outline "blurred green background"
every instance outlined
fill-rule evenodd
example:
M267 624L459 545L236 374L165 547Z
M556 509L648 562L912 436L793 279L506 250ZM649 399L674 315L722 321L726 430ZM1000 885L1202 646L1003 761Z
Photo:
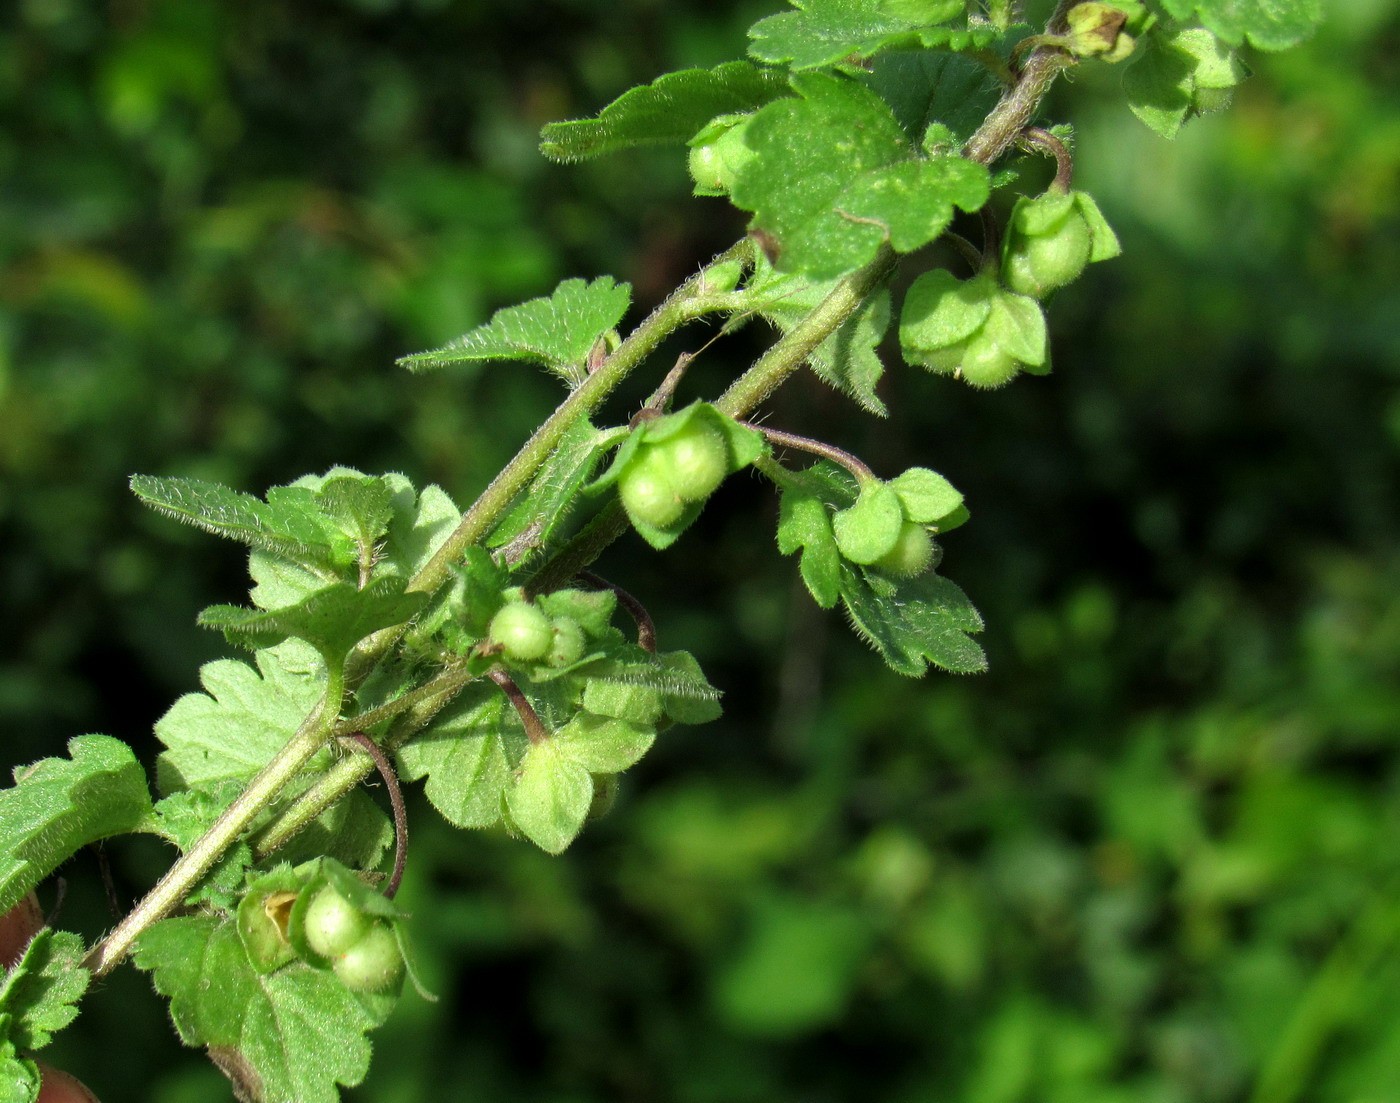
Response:
M503 837L451 833L418 804L407 901L437 1006L406 997L352 1100L742 1103L1396 1103L1400 1083L1400 3L1348 0L1305 48L1261 57L1232 109L1164 143L1134 121L1117 95L1118 70L1088 68L1058 90L1055 111L1079 124L1078 182L1096 194L1126 249L1059 296L1051 311L1056 374L985 394L890 363L884 425L807 380L780 394L771 421L852 447L885 474L924 462L967 492L974 521L948 538L944 568L986 613L990 675L902 680L806 599L769 539L776 504L757 480L735 479L680 544L658 556L628 537L599 566L654 608L665 646L692 648L728 695L724 721L671 733L631 775L619 808L558 860ZM653 152L563 169L533 151L540 123L592 112L634 82L743 54L745 27L777 2L273 0L15 0L0 17L0 710L9 762L57 753L71 734L105 730L154 756L153 722L222 648L192 624L204 604L239 600L246 585L238 549L141 512L124 487L130 472L196 475L254 491L339 463L436 482L468 501L558 398L553 382L518 365L410 378L391 364L571 275L630 279L642 310L743 229L723 202L689 198L679 155ZM203 1103L227 1094L200 1054L180 1050L144 978L126 968L93 995L50 1053L112 1102ZM106 923L95 861L83 855L68 868L64 921L96 936ZM151 843L111 845L119 894L132 899L168 857ZM717 344L694 377L712 388L753 354L757 333Z

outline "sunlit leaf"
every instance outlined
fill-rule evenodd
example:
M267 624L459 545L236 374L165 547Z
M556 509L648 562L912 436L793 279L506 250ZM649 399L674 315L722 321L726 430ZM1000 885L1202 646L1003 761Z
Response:
M45 877L87 843L138 829L150 814L151 802L144 771L127 744L104 735L83 735L69 741L69 758L48 758L15 770L15 785L0 791L0 837L5 843L0 855L0 914L8 910Z

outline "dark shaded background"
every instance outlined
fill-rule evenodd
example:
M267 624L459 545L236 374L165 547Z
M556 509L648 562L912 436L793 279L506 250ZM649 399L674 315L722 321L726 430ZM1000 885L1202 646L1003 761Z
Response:
M1060 294L1052 310L1056 374L985 394L890 363L888 424L805 380L775 401L772 421L845 444L886 474L925 462L967 492L974 521L948 538L945 567L987 614L990 675L901 680L806 599L768 538L775 504L756 480L735 480L676 548L657 556L629 537L602 566L654 607L666 646L692 648L728 695L725 721L672 733L630 776L622 804L559 860L500 837L449 832L420 806L406 892L437 1006L408 997L379 1038L375 1067L354 1100L1000 1103L1391 1103L1400 1098L1400 513L1400 65L1400 10L1394 0L1349 0L1306 48L1262 57L1232 110L1163 143L1129 116L1107 66L1060 87L1057 110L1080 125L1079 176L1119 231L1126 253ZM743 229L723 202L688 198L680 156L655 152L562 169L533 152L540 123L590 113L627 87L668 69L740 56L746 26L776 3L557 0L527 5L444 0L250 2L20 0L0 15L0 705L10 762L56 753L73 733L107 731L154 755L153 722L221 647L192 617L247 588L238 549L141 512L124 487L130 472L197 475L255 491L337 463L407 473L468 501L558 398L555 383L518 365L411 378L391 364L571 275L630 279L641 310ZM146 981L129 968L105 984L51 1053L112 1102L205 1103L226 1091L200 1055L180 1050ZM72 863L65 919L96 936L105 921L94 860ZM134 898L168 857L152 843L111 846L120 892ZM720 343L696 367L711 391L753 354L757 336Z

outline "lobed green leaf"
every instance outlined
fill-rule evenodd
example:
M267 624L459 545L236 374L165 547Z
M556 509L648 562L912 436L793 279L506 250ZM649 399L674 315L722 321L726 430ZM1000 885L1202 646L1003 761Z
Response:
M539 363L558 376L573 389L586 378L588 356L602 336L616 327L630 304L630 285L602 276L590 282L578 278L562 281L551 295L498 310L490 320L436 350L401 357L397 363L415 371L485 360L521 360Z
M140 829L152 812L145 772L126 743L104 735L83 735L70 740L67 747L70 758L47 758L15 771L15 785L0 792L0 837L5 844L0 856L0 914L8 910L45 877L85 845L107 837Z
M1260 49L1274 51L1289 48L1309 37L1323 19L1323 0L1161 0L1162 6L1170 15L1179 20L1198 18L1203 25L1228 43L1238 46L1246 40Z
M47 1046L54 1034L69 1024L78 1014L76 1004L87 989L93 976L82 964L85 948L82 938L77 934L44 928L33 937L20 960L5 974L0 986L0 1045L8 1044L21 1051L31 1051Z
M167 749L157 759L157 779L160 790L167 793L183 789L207 789L223 780L247 781L281 749L322 697L322 684L317 672L306 664L306 649L286 646L259 651L255 657L256 669L236 660L219 660L202 666L199 677L206 692L182 695L155 725L155 733ZM307 770L322 769L329 762L329 750L314 757Z
M730 61L710 69L688 69L663 75L649 84L633 88L605 107L595 119L565 121L548 124L542 129L541 153L556 161L578 161L637 146L684 143L716 115L748 112L790 93L785 74L743 61Z
M353 559L353 551L348 541L336 541L311 492L298 488L273 488L266 503L254 496L203 480L135 475L130 480L131 489L147 505L165 515L291 561L325 577L331 577Z
M412 781L426 777L425 792L432 805L452 824L465 828L489 827L501 821L502 797L511 780L512 760L523 754L524 734L510 705L494 686L471 686L433 720L432 728L397 750L398 763L403 780Z
M954 206L973 211L984 205L990 190L986 168L956 157L921 160L887 104L861 83L827 74L796 74L792 82L803 98L775 102L757 112L745 133L745 140L758 154L739 175L731 191L734 204L754 213L753 228L764 232L776 268L828 280L869 262L884 242L903 252L921 246L940 234L952 217Z
M576 838L586 819L593 795L594 783L588 769L568 755L564 749L552 739L529 746L513 783L506 793L506 804L512 823L527 837L548 853L559 854Z
M299 1103L338 1103L338 1087L359 1084L368 1069L371 1047L364 1034L385 1020L395 1001L393 996L352 993L329 971L298 961L264 975L253 968L231 919L203 915L162 920L142 934L133 957L138 967L151 973L155 988L170 999L171 1017L185 1044L207 1048L211 1057L234 1083L241 1097L265 1100L295 1100Z
M794 486L783 488L777 534L779 550L785 555L801 550L799 565L800 574L810 593L820 607L830 609L839 601L842 559L832 528L831 516L825 503L816 495Z
M406 622L422 608L428 595L421 593L404 593L404 579L380 578L362 589L350 583L338 582L311 593L293 605L270 610L223 605L208 607L197 618L201 626L221 630L230 641L256 649L274 646L291 637L310 644L332 665L340 663L355 645L374 632Z
M884 49L916 47L960 50L981 47L996 39L998 32L991 25L979 24L967 29L934 26L966 14L966 0L790 0L798 10L769 16L750 27L750 55L763 62L788 64L794 70L826 67L870 57Z
M923 675L929 663L959 674L986 670L985 653L968 635L983 628L982 619L960 588L946 578L930 572L900 582L897 587L847 566L842 573L842 598L855 630L872 645L894 671L910 676Z

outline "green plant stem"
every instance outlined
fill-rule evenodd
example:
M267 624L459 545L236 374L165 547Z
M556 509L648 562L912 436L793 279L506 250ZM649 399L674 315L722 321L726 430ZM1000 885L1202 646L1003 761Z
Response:
M627 531L630 523L624 510L617 499L613 497L587 525L545 563L530 580L526 591L533 595L550 592L562 586L595 561L603 551Z
M441 585L467 548L481 540L544 463L576 420L592 412L668 335L690 321L718 307L708 300L729 298L706 291L706 274L715 265L752 256L752 243L745 239L721 254L683 284L645 319L558 408L538 429L472 505L429 562L408 582L408 591L434 591Z
M763 434L771 443L820 456L846 468L861 484L877 480L870 467L851 453L830 444L795 434L749 423L745 423Z
M714 402L719 410L738 419L750 414L807 361L812 352L860 307L863 301L887 278L896 263L895 253L884 245L871 263L846 275L818 306L779 340ZM963 155L987 165L1013 145L1034 116L1055 78L1073 59L1058 49L1043 48L1033 51L1015 81L969 141ZM591 564L612 543L624 533L629 522L615 499L536 573L530 584L531 592L540 593L558 587ZM1048 25L1049 29L1061 28L1072 0L1060 0Z
M963 148L963 157L984 165L990 165L1017 142L1024 128L1031 123L1044 97L1060 72L1076 63L1074 58L1057 46L1040 44L1031 51L1013 84ZM1066 30L1065 15L1075 0L1060 0L1047 26L1047 34L1052 35Z
M752 265L755 246L747 237L720 254L679 287L624 339L550 415L475 501L431 558L407 583L407 592L435 592L446 580L467 549L485 537L558 446L572 424L593 412L632 371L671 333L700 316L732 307L736 300L734 293L710 290L707 278L714 267L737 260ZM356 687L402 636L403 626L378 631L355 650L348 665L350 687Z
M714 405L721 411L735 418L742 418L758 407L792 374L801 367L816 348L856 311L862 303L888 276L895 264L895 255L888 245L882 245L874 260L842 278L834 289L800 322L789 330L717 399Z
M454 694L477 676L457 667L443 672L422 685L378 707L345 719L336 725L335 735L345 735L374 728L384 721L392 719L425 701L447 693Z
M83 963L95 976L103 976L122 960L142 933L180 904L250 824L328 741L341 706L344 690L343 669L334 666L328 672L326 692L321 702L306 718L296 732L199 839L176 862L116 928L93 948Z

